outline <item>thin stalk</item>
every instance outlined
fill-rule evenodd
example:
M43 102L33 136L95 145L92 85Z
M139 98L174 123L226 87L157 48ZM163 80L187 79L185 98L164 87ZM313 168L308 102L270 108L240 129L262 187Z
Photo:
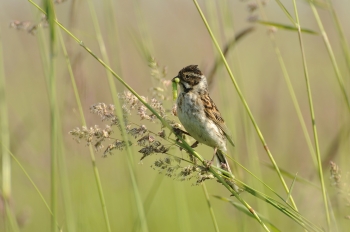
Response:
M63 207L65 218L64 216L65 220L66 228L65 226L66 231L73 232L77 231L76 230L75 221L76 223L75 217L75 213L71 198L72 195L70 189L70 181L71 179L68 170L67 166L66 155L69 154L65 150L62 133L60 131L58 140L60 145L59 150L60 155L58 157L58 171L62 194ZM61 120L57 120L60 122L58 122L59 128L62 128L61 124L62 126Z
M63 139L63 135L61 130L58 134L58 140L60 145L59 150L60 155L58 157L58 171L60 178L62 188L62 198L66 224L66 230L70 232L74 232L76 231L75 220L75 214L72 206L73 206L71 198L70 184L69 183L70 181L69 174L67 166L66 155ZM62 35L60 31L61 30L57 30L57 35L62 48L64 45L64 43ZM63 128L62 125L60 116L58 116L58 128ZM63 49L64 51L64 55L67 59L67 51ZM58 108L55 112L59 112Z
M4 203L4 208L6 212L6 215L8 223L6 221L6 231L16 232L20 232L16 218L12 211L8 201L5 200ZM8 224L10 225L7 225Z
M261 132L256 122L246 101L239 87L225 58L218 43L217 42L211 30L201 9L196 0L193 0L194 3L212 39L224 63L230 77L242 102L250 118L264 148L277 173L280 180L287 194L289 193L289 189L278 167L276 162L273 157ZM297 209L296 205L292 197L291 196L291 201L295 209Z
M323 232L324 230L323 228L319 227L308 220L292 208L288 207L285 206L284 203L279 202L268 196L258 191L243 183L236 179L237 183L241 184L246 192L267 203L274 207L276 209L290 218L298 224L308 231ZM214 196L220 199L226 199L218 196ZM234 201L230 199L229 201Z
M9 126L8 115L5 88L6 85L4 68L3 51L2 46L1 35L0 38L0 140L5 147L10 147L10 142L9 131L8 124ZM11 160L10 156L3 146L1 150L2 166L2 196L6 202L11 196Z
M110 90L115 107L116 114L120 122L121 132L124 141L126 141L127 160L128 164L129 172L131 179L138 215L140 219L141 223L141 231L148 232L148 227L144 209L143 204L137 183L136 179L134 161L132 158L133 157L132 151L128 143L128 136L125 128L125 124L123 118L123 114L115 85L114 79L112 73L106 70L106 73L109 84ZM93 4L91 0L88 1L88 2L97 38L103 60L105 60L107 66L110 64L109 59L106 48L99 25L96 13Z
M215 168L211 166L209 169L212 174L231 192L249 211L252 215L259 223L263 228L266 231L270 231L267 227L262 221L255 210L245 201L240 197L236 191L232 189L215 169Z
M25 175L33 186L39 195L43 202L49 212L52 217L53 215L53 213L49 205L45 199L43 195L35 183L25 169L16 157L15 157L9 149L2 144L1 144L3 148L5 148L7 152L11 155L12 159L16 162ZM58 228L58 225L56 221L56 225Z
M112 51L113 56L111 58L111 63L116 67L115 69L117 72L121 72L120 53L121 51L119 29L118 24L116 19L117 19L116 9L119 9L114 5L115 1L111 0L105 0L103 1L104 5L104 10L106 18L105 19L109 33L107 33L108 39L109 37L109 50Z
M8 228L8 223L13 228L17 226L13 224L18 222L15 220L13 221L14 216L12 211L9 207L8 203L11 197L11 159L10 155L4 147L10 147L9 124L8 115L8 111L6 99L6 85L4 65L3 54L3 50L1 36L1 30L0 32L0 140L3 145L0 151L2 167L1 171L2 181L2 197L5 203L6 213L7 211L6 217L4 217L5 227L6 231L10 231Z
M164 175L157 175L153 182L152 186L150 188L149 192L146 197L144 201L144 207L146 218L149 213L150 207L151 209L151 204L153 203L156 198L156 195L158 191L164 177ZM133 224L134 224L132 231L139 231L139 227L141 226L140 219L141 218L136 218L136 219Z
M51 221L51 231L54 232L58 231L57 224L56 226L58 207L58 185L57 166L58 140L57 135L58 131L57 124L57 120L58 112L56 112L57 107L56 90L56 77L55 73L56 51L56 34L55 27L56 29L55 19L56 19L54 7L52 0L46 0L44 3L48 13L47 16L49 24L49 29L50 31L49 36L50 40L49 49L49 87L50 118L51 134L50 136L51 140L51 203L51 207L53 214Z
M284 201L285 201L283 197L281 196L276 192L268 185L264 182L257 176L248 169L231 157L227 157L231 160L236 164L243 169L253 177L265 187L273 193L279 198ZM293 208L288 202L284 202L290 207ZM228 172L226 173L224 172L222 173L229 174Z
M217 223L215 214L213 208L211 204L210 199L205 183L204 184L203 182L202 187L208 206L209 210L212 220L214 227L216 232L219 232L220 231Z
M321 32L322 37L324 41L326 47L334 69L338 82L340 88L347 106L347 108L350 114L350 103L346 88L345 87L343 78L338 66L333 50L330 43L326 32L324 28L321 20L317 10L315 6L312 1L309 1L310 6L314 14L314 16ZM300 27L299 23L297 26Z
M145 22L146 22L142 11L140 5L140 0L133 0L132 2L134 7L137 24L139 32L140 38L142 38L142 43L140 43L142 52L142 54L147 61L151 61L151 55L154 50L152 41L150 36L148 32L150 32L149 31Z
M272 40L275 51L282 70L284 78L286 82L288 90L290 95L300 123L310 154L313 161L314 166L317 167L317 160L315 157L315 152L305 121L303 117L301 109L298 101L292 84L287 70L283 59L279 48L278 47L274 38L273 36Z
M298 35L301 51L303 65L304 69L304 73L306 84L308 96L310 112L311 116L312 126L316 151L318 166L319 175L321 184L322 191L325 210L327 220L328 232L330 229L330 216L329 212L328 205L326 190L324 182L322 166L322 162L320 154L320 150L318 140L318 136L315 118L313 103L311 90L308 71L303 43L302 38L300 23L297 9L296 2L297 1L293 0L294 7L296 18L296 26L298 29ZM312 7L313 4L310 3Z
M333 18L337 30L340 37L341 47L342 45L342 51L344 55L348 71L350 74L350 55L349 46L345 35L343 29L341 25L338 17L335 11L333 4L331 0L327 0L328 6L330 10L331 15Z
M275 0L276 2L280 7L290 21L294 24L295 24L295 21L291 15L285 7L280 0Z

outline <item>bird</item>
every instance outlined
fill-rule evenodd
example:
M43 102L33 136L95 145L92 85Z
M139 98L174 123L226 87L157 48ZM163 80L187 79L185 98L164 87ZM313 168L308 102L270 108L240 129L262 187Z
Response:
M190 65L183 68L179 71L177 76L172 79L173 83L177 77L178 78L179 90L178 96L176 102L176 113L181 123L186 130L196 141L192 147L196 146L198 142L214 148L214 154L212 161L216 155L219 167L231 173L231 170L224 153L227 153L226 141L227 141L234 146L233 140L221 114L209 94L207 80L198 67L198 65Z

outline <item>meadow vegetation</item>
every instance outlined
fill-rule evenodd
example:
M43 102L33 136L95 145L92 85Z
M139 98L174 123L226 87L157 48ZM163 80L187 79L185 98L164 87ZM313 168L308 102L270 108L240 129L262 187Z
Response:
M1 162L0 231L276 231L347 231L350 226L350 88L349 16L350 2L345 0L268 1L264 0L230 1L184 1L110 1L45 0L41 2L27 1L2 1L0 19L0 152ZM190 146L194 141L183 129L174 112L174 103L171 80L183 66L197 64L207 77L211 94L232 134L236 147L228 146L228 156L233 175L208 162L213 154L213 149L204 145ZM233 189L232 182L240 188Z

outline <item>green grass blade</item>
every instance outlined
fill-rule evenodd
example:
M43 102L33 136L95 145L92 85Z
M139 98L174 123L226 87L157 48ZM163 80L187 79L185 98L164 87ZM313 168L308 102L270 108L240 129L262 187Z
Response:
M10 206L7 200L5 200L4 203L4 209L7 219L6 226L5 224L6 230L6 231L17 232L21 231L20 230L18 226L18 224L15 216L12 211Z
M344 31L340 23L340 21L336 12L333 5L332 1L328 0L327 0L328 8L330 12L332 17L338 33L340 38L340 42L342 47L342 51L344 55L345 60L348 70L349 74L350 72L350 52L348 42L344 33Z
M213 208L211 204L210 199L205 183L203 183L202 186L203 191L206 199L207 201L208 206L210 213L213 223L214 227L216 232L219 232L220 231L218 226L215 214ZM243 204L242 207L244 208ZM245 210L247 210L246 207ZM251 215L250 212L249 215Z
M294 179L299 182L313 187L319 189L321 189L320 186L319 186L312 182L298 175L299 176L294 175L286 170L281 168L280 170L283 175L289 178ZM275 168L270 164L266 162L262 162L262 164L271 169Z
M288 195L285 201L285 202L289 202L287 201L289 200L294 186L296 178L297 178L297 174L299 173L296 173L294 178L291 184L291 187L290 187Z
M10 156L4 147L10 147L10 141L8 119L8 114L6 96L5 90L6 90L5 72L4 67L3 53L3 49L1 37L0 33L0 140L3 145L1 151L2 173L2 197L7 201L11 196L11 161Z
M307 128L304 118L302 114L302 111L299 103L293 86L291 80L290 76L288 72L283 58L281 54L281 52L276 42L275 38L271 33L270 37L273 43L274 48L281 68L283 73L284 78L286 82L288 89L290 95L296 112L307 144L315 168L317 168L317 160L315 155L315 151Z
M284 6L280 0L275 0L285 14L290 21L294 24L295 24L295 21L292 16L288 11L285 6Z
M337 62L331 45L329 39L319 15L317 10L315 6L312 1L309 1L310 6L312 10L317 23L321 32L322 37L328 52L328 54L331 60L336 77L341 91L346 104L347 108L350 114L350 102L347 91L345 86L344 81Z
M56 26L55 21L56 17L54 8L52 0L47 0L43 3L47 13L47 17L49 25L49 41L50 39L49 51L50 55L49 56L49 94L50 109L51 141L51 208L53 213L53 217L51 221L51 231L54 232L58 231L57 224L56 226L58 207L58 181L57 170L58 140L57 135L58 137L57 118L58 114L56 111L57 107L56 92L56 77L55 73L56 51L57 53L56 44Z
M243 200L237 192L231 188L223 178L219 172L215 171L215 169L214 167L210 167L209 169L212 173L226 188L230 190L230 191L244 206L259 223L265 231L269 231L269 230L262 220L260 218L256 211L244 200ZM195 155L195 152L194 153Z
M157 175L155 180L154 180L152 185L150 188L149 192L146 197L144 201L144 208L146 216L148 215L150 209L152 204L156 199L156 195L159 189L164 178L164 175ZM134 226L132 230L133 231L139 231L141 224L140 219L138 216L133 224Z
M296 2L297 1L293 0L294 7L297 21L297 27L299 28L298 33L299 41L301 52L304 71L304 74L307 90L309 104L310 114L311 119L314 138L315 147L317 158L319 175L322 189L323 200L327 222L328 230L330 229L330 224L331 224L328 204L326 190L324 182L322 166L322 162L320 152L317 129L315 121L315 116L312 96L308 70L304 48L302 37L302 34L300 28L300 23L297 9ZM312 5L312 3L309 4Z
M12 158L17 164L23 172L30 182L35 189L42 200L44 204L49 212L52 217L53 215L53 213L49 205L45 199L43 195L35 183L25 169L19 161L12 153L8 148L4 147L3 144L1 144L7 151L11 156ZM56 225L58 228L58 225L56 221Z
M10 147L9 121L8 118L8 110L6 94L6 86L5 71L3 55L3 50L1 32L0 30L0 141L2 145L0 150L1 164L2 167L1 172L2 183L1 190L1 196L4 203L4 207L6 212L4 219L6 231L19 231L17 223L15 216L9 205L9 201L10 201L12 197L12 193L11 186L12 184L11 157L9 153L5 148Z
M251 213L246 209L243 205L233 201L232 199L226 198L219 196L213 196L216 198L223 201L231 203L235 208L244 213L250 217L252 217ZM272 231L280 231L273 223L266 218L260 214L258 213L259 216L264 222L272 227Z
M236 34L233 38L228 41L223 48L223 53L225 57L227 57L230 51L234 48L237 43L238 42L250 34L255 30L255 27L249 27L245 29ZM207 76L207 79L209 88L211 88L212 85L211 84L217 71L221 66L223 63L221 57L217 57L215 60L215 62L212 68Z
M264 21L258 20L256 22L260 24L270 26L274 26L274 27L286 30L296 31L297 33L298 29L298 28L294 26L287 25L278 23ZM314 31L309 29L301 28L301 32L307 33L310 34L318 35L318 33Z
M283 203L279 202L268 196L258 191L238 180L236 180L237 182L241 184L243 189L247 192L258 198L271 205L277 209L297 223L304 228L311 231L323 231L323 229L309 221L291 206L282 198L280 199L284 202Z

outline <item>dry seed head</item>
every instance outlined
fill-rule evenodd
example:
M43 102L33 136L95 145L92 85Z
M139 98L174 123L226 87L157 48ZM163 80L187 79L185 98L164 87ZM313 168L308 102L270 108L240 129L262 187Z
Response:
M259 18L259 16L257 15L250 15L247 20L249 22L256 22Z
M112 154L112 151L116 149L119 150L123 150L126 146L126 145L125 141L122 141L117 139L117 140L113 141L115 142L107 146L107 148L104 152L104 156L105 158L107 153ZM130 146L133 144L129 141L128 140L128 145Z
M138 137L143 136L147 131L147 129L145 125L143 125L137 128L133 128L128 130L128 134L132 135L135 139Z
M154 142L155 138L154 140L154 137L148 134L142 137L142 138L137 141L137 144L140 146L146 146L144 145L149 144L153 142Z
M330 162L330 178L333 182L332 185L334 185L338 187L341 185L341 171L339 167L335 162L331 161Z
M166 136L165 130L163 130L157 133L158 135L159 136L164 139Z
M258 9L258 4L255 2L251 2L247 4L248 11L251 13Z
M268 27L267 33L268 32L269 34L273 34L277 32L278 31L277 27L272 26Z

